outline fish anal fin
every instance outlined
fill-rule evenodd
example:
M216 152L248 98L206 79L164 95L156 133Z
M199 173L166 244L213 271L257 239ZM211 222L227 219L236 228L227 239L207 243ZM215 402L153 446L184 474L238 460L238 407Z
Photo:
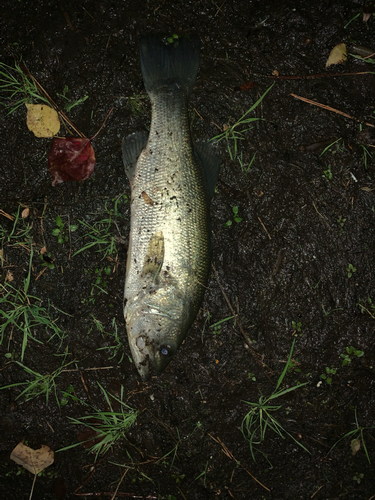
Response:
M206 192L209 202L212 199L215 189L216 184L218 179L221 162L221 158L216 153L212 144L205 142L199 142L194 145L194 153L197 160L202 169Z

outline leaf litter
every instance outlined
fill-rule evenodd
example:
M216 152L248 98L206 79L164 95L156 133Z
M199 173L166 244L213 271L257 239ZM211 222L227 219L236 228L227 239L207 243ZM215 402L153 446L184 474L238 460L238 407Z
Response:
M50 107L44 104L32 104L26 103L27 113L27 126L29 130L33 132L36 137L44 138L48 138L52 137L58 133L60 129L60 123L57 112Z

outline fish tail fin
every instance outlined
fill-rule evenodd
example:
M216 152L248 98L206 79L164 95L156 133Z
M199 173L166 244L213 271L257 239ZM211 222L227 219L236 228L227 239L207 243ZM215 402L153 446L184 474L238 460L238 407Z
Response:
M141 38L140 43L140 53L142 73L146 90L149 94L161 87L170 86L177 86L187 89L188 95L192 91L195 83L199 66L200 54L200 40L198 36L183 37L178 40L178 44L165 45L157 36L149 35Z

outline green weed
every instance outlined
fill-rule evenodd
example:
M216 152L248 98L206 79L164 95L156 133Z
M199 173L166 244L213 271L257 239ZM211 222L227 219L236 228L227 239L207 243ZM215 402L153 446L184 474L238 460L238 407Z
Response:
M366 302L365 300L359 299L358 303L355 305L358 305L360 307L362 315L365 311L374 319L375 319L375 305L370 297L368 297L366 306L364 305Z
M21 217L21 206L19 205L16 213L11 216L13 220L13 224L12 228L8 230L2 225L0 225L0 246L2 246L6 243L13 245L27 245L29 241L32 228L32 223L30 223L25 219Z
M217 322L209 326L213 330L213 333L214 335L222 333L221 332L221 327L222 323L226 322L234 318L235 318L235 316L231 316L220 320Z
M325 369L326 373L325 374L321 374L320 377L321 379L326 381L329 386L332 382L332 378L331 375L335 375L338 369L326 367Z
M323 179L324 177L327 181L331 181L333 179L333 175L331 170L331 166L329 165L327 169L328 170L323 171Z
M362 12L360 12L358 13L350 19L346 25L345 24L344 28L347 28L351 22L352 22L357 19L357 18L361 16Z
M338 143L341 139L341 136L340 138L333 142L325 148L319 156L320 157L328 151L334 144Z
M31 79L26 75L17 62L15 62L14 68L3 63L0 63L0 92L5 96L0 98L3 101L12 101L4 105L11 109L8 114L11 114L21 106L27 103L32 103L36 101L48 103L47 99L42 97L36 85L35 81Z
M234 222L239 223L243 220L241 217L238 217L238 210L239 210L238 206L234 206L232 209L233 213L233 218ZM225 227L229 227L231 226L233 222L232 220L228 220L225 224Z
M60 216L57 216L55 221L57 227L53 229L52 234L54 236L58 238L58 244L62 244L69 241L69 237L67 233L68 232L74 232L78 229L78 225L68 225L68 228L66 229L62 220Z
M126 105L132 115L136 116L140 116L145 114L146 111L144 105L144 100L148 100L148 96L144 95L135 95L126 98Z
M357 414L357 407L354 411L355 413L355 424L356 428L351 431L347 433L336 442L330 449L327 455L344 439L349 437L352 439L351 444L352 451L357 443L355 442L358 441L362 444L364 450L369 464L371 464L371 461L368 452L366 444L364 438L364 431L367 429L374 429L375 427L364 427L360 426L358 421Z
M50 374L43 375L31 369L19 362L15 361L18 365L22 367L27 374L33 378L26 382L22 382L8 385L0 388L1 389L13 388L17 386L26 385L26 388L15 398L16 400L24 396L26 402L41 395L45 395L46 399L46 404L48 405L50 393L54 393L57 404L60 408L60 403L57 392L56 379L64 369L65 369L76 360L65 363L66 358L68 354L68 350L66 350L63 361L60 367Z
M79 222L89 230L84 236L78 239L84 238L89 240L87 244L73 254L73 257L84 251L85 251L91 248L97 248L96 252L103 253L102 260L109 256L113 255L117 253L116 238L112 233L112 225L113 221L111 215L108 218L95 222L92 226L83 221L79 220Z
M368 159L370 159L372 158L372 154L369 151L364 145L360 145L363 151L364 164L366 171L367 169Z
M358 270L351 264L349 264L347 268L347 272L348 278L352 277L352 275Z
M118 329L116 321L116 320L115 316L112 321L112 325L114 329L114 333L108 332L104 332L104 328L102 332L102 333L108 335L114 339L114 345L113 345L109 347L103 347L96 349L99 350L105 350L112 355L110 356L109 360L115 358L121 351L121 357L118 362L120 365L122 361L124 356L124 345L118 334Z
M120 399L113 395L106 392L99 382L98 385L104 396L105 400L105 404L109 407L109 411L102 411L80 400L80 402L94 410L91 414L78 418L68 417L73 424L79 425L83 425L95 432L95 438L91 437L85 442L95 439L96 443L88 450L96 454L96 460L100 454L105 454L120 438L125 438L127 433L135 422L139 412L127 405L123 400L124 390L122 385ZM111 399L114 399L120 406L119 411L114 411L112 405ZM81 443L75 443L75 444L59 449L58 452L64 451L80 445Z
M64 337L64 331L56 325L56 320L52 320L47 310L41 306L42 302L40 298L28 294L31 276L33 252L32 244L30 244L30 256L28 273L27 277L24 281L23 290L17 289L8 283L5 285L0 284L0 315L3 320L0 326L0 345L2 344L7 328L10 330L10 339L13 335L14 330L21 332L22 336L21 361L23 361L26 348L29 340L33 340L41 344L44 343L33 336L33 331L40 327L44 330L53 332L49 340L57 336L60 340L60 346Z
M74 101L67 97L66 95L69 91L69 89L67 85L65 85L62 94L57 93L57 95L63 99L65 101L64 106L65 110L68 112L74 107L81 104L87 100L89 96L87 95L81 98L76 101Z
M364 477L364 474L362 473L357 473L357 475L353 476L353 480L357 482L359 485Z
M261 395L257 403L245 401L251 408L244 418L241 425L241 431L245 439L249 442L252 458L256 463L255 455L255 451L261 452L269 462L267 455L256 447L263 443L266 437L267 430L269 429L285 440L285 433L297 444L306 451L310 453L305 446L294 438L289 432L285 430L275 417L274 414L282 408L282 405L277 405L271 404L274 400L286 394L302 387L309 382L302 383L286 389L279 389L287 372L292 356L295 342L294 338L287 362L284 369L281 374L276 385L275 389L271 395L267 397Z
M95 280L91 287L90 294L90 298L84 298L80 301L85 304L95 303L96 297L95 292L98 290L104 294L108 295L108 293L105 289L107 285L107 280L106 282L105 276L109 276L112 271L111 266L107 266L103 268L95 268L94 275L95 273ZM92 273L92 271L85 270L85 273ZM94 317L94 322L96 321Z
M271 89L274 84L272 84L256 102L251 106L249 110L244 113L233 125L227 126L226 130L209 140L219 142L226 139L228 150L231 160L237 159L238 149L238 141L244 140L244 133L252 129L252 126L244 129L239 130L239 129L252 123L256 121L260 120L260 118L252 117L247 116L260 104Z
M243 154L241 151L241 153L237 158L239 162L241 169L241 170L244 175L249 173L256 156L256 151L254 154L249 164L247 165L246 166L243 160Z
M167 38L167 42L172 43L173 43L175 46L178 39L178 35L177 35L174 33L173 35Z
M340 354L340 356L343 360L342 362L342 366L346 366L346 365L351 363L352 360L355 356L359 358L363 356L364 355L364 351L358 350L351 346L352 347L346 347L346 353L344 354Z
M300 322L298 322L292 321L292 327L295 331L300 332L301 332L302 327L302 323Z
M340 236L343 233L344 229L343 230L344 226L344 225L347 219L342 217L343 216L339 216L338 220L337 218L337 223L339 224L340 228Z
M39 258L43 261L42 266L43 267L47 267L52 270L55 268L54 262L53 261L52 256L50 252L47 253L41 254L40 253Z

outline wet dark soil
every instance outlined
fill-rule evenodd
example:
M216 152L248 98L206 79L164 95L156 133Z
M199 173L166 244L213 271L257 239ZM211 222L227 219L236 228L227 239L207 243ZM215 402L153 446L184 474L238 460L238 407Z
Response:
M98 459L82 445L55 454L55 462L36 479L33 499L108 498L118 498L203 499L370 499L375 493L374 463L375 453L374 431L375 221L374 127L374 105L375 75L342 75L374 70L374 66L349 56L345 64L324 69L330 50L342 41L352 54L358 45L375 50L373 16L364 24L361 1L191 1L187 2L61 1L4 1L0 22L1 62L11 65L20 55L30 71L61 107L64 86L73 102L88 94L88 99L67 113L78 129L91 138L113 106L114 110L94 144L97 161L94 174L86 182L67 182L52 188L47 162L51 139L37 139L25 126L25 109L1 113L0 220L3 234L1 280L3 299L11 287L23 291L31 257L30 304L41 304L64 333L52 338L53 330L35 326L28 341L21 367L22 333L8 324L0 348L0 387L34 379L22 366L46 376L72 361L55 379L56 391L30 399L20 396L27 384L0 391L0 484L3 498L29 499L33 476L10 460L10 452L22 440L35 449L44 443L55 451L94 436L69 420L93 413L80 400L104 412L109 408L99 384L109 393L120 397L140 413L131 431ZM217 144L223 163L212 206L213 268L202 308L185 342L162 375L142 384L131 360L122 311L123 291L129 229L129 187L121 160L121 137L150 126L150 105L142 83L138 52L138 38L143 33L186 34L195 31L202 39L200 74L189 105L193 139L210 139L235 122L274 83L261 105L251 115L260 118L238 143L238 158L231 160L225 140ZM282 437L269 430L255 452L255 462L240 429L243 418L259 397L273 394L295 338L294 352L281 388L309 383L270 402L281 407L272 414L285 430ZM117 249L105 256L104 244L73 255L91 240L86 225L98 224ZM304 102L290 94L306 97L352 116L355 120ZM57 216L61 216L67 241L60 244L53 234ZM16 223L5 216L19 213L28 206L30 215ZM359 437L361 449L352 452L351 439ZM238 207L239 222L234 222L233 207ZM247 90L239 90L248 81L256 84ZM239 317L213 326L234 314ZM39 258L44 246L50 256ZM69 223L79 227L69 234ZM7 314L13 307L3 303Z

